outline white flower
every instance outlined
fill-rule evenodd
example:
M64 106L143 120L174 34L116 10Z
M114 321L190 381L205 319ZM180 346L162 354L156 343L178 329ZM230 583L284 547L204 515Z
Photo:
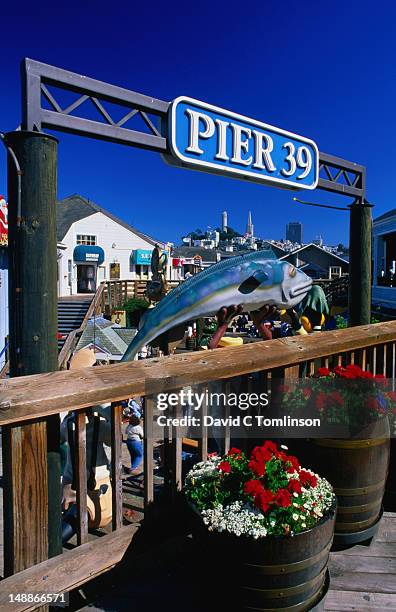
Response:
M296 521L299 519L299 515L294 513L292 516L292 518L295 522Z

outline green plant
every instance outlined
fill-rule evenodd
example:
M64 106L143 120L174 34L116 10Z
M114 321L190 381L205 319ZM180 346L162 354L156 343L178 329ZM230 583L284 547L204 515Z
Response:
M140 310L144 310L148 308L150 304L146 299L133 297L128 300L124 303L123 308L126 312L132 312Z
M238 536L247 536L256 539L270 535L281 535L292 536L315 526L333 507L335 498L332 487L327 481L308 469L302 468L297 458L286 453L288 447L277 445L271 441L267 441L253 449L249 457L239 449L233 448L225 455L221 457L215 454L208 457L207 461L196 464L186 477L185 496L200 514L209 531L225 531Z
M344 329L348 327L348 323L346 319L342 316L341 315L337 315L335 318L336 324L336 328L339 329Z
M389 399L386 393L387 389L387 381L383 374L374 375L370 372L361 369L358 365L350 364L345 367L337 366L332 369L321 367L313 377L298 380L294 385L284 385L281 389L282 394L280 407L282 411L287 410L288 414L295 416L315 415L321 419L323 425L344 425L350 427L361 428L381 418L389 412Z

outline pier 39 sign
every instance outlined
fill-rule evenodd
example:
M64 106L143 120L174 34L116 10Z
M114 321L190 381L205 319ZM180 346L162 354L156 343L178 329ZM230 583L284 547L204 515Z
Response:
M317 146L313 141L306 138L188 97L179 97L171 103L169 111L169 145L176 164L194 169L292 189L315 189L318 182L319 154Z

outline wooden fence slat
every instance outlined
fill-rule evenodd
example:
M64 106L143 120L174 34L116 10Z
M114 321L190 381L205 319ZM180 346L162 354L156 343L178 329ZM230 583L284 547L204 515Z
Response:
M227 420L230 415L230 408L228 400L228 396L230 395L231 391L231 385L230 381L226 381L223 386L226 398L225 407L225 414L224 416ZM227 453L230 449L230 426L228 423L225 427L224 440L224 452Z
M18 428L14 426L3 428L2 433L3 460L4 562L4 572L6 576L19 572L46 559L48 555L48 490L46 422L38 421Z
M198 446L199 457L201 461L206 461L208 453L208 428L204 424L205 416L209 415L208 414L208 407L206 397L203 401L201 409L201 424L200 429L201 431L201 435L199 439ZM198 392L205 394L207 387L204 385L198 385Z
M111 472L112 494L112 527L113 531L122 527L123 521L123 516L122 512L123 504L122 477L121 478L122 466L122 405L119 403L113 403L111 409Z
M88 525L87 502L87 474L86 451L86 417L85 410L76 414L75 421L75 467L76 491L77 513L77 544L80 545L88 542Z
M153 471L154 467L153 448L153 428L154 406L154 399L151 395L145 398L144 417L144 504L145 510L154 500L154 486Z

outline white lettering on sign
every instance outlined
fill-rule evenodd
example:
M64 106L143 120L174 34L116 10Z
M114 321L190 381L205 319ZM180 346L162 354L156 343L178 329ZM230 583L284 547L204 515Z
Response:
M95 253L86 253L86 260L94 261L98 261L99 257L99 254Z
M218 174L239 176L249 180L299 189L316 189L319 178L319 151L314 141L270 125L194 99L181 96L171 103L169 111L169 123L168 142L172 156L165 154L164 159L174 165L180 165Z
M186 152L202 155L204 151L199 144L200 139L210 139L217 131L217 152L214 158L240 165L249 166L259 169L265 169L269 172L275 172L276 168L271 156L274 146L271 136L257 130L252 130L243 126L218 119L214 121L210 116L203 113L187 109L190 120L189 143ZM281 169L281 173L287 177L294 176L298 167L304 171L295 178L302 180L308 175L312 167L312 156L310 150L305 146L300 146L297 150L292 142L287 142L281 147L287 151L284 160L286 167ZM230 125L232 132L232 157L227 156L227 129ZM250 141L254 138L254 156L245 157L249 151ZM205 127L200 132L200 122Z
M215 133L215 125L213 119L206 114L189 109L185 112L188 114L190 121L190 132L189 145L186 150L192 153L202 154L205 152L198 147L199 138L208 139ZM200 131L200 122L204 123L205 129Z
M273 141L270 136L258 131L254 130L253 134L255 139L255 163L252 165L256 168L261 169L266 169L270 172L274 172L276 168L274 164L270 155L273 150Z

